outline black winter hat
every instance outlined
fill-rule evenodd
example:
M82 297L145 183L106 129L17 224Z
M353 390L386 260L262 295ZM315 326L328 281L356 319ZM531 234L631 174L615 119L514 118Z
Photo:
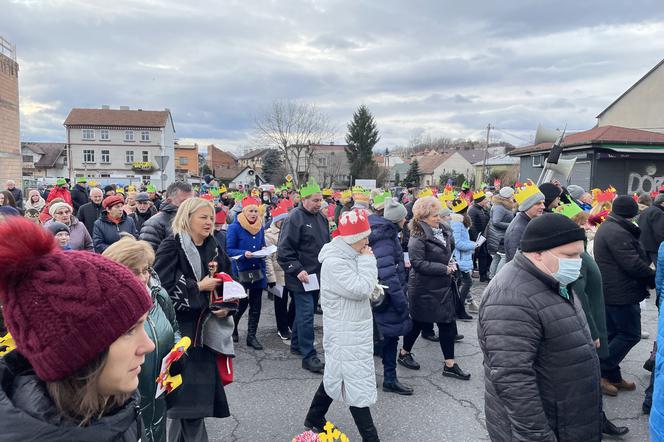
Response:
M623 195L615 198L612 204L612 213L619 216L626 218L631 218L635 217L638 213L638 204L632 197Z
M523 252L535 252L547 250L577 241L586 239L585 231L573 221L565 216L558 214L547 213L530 221L525 230L521 240L520 247Z
M539 186L540 191L545 197L544 205L547 209L551 203L558 197L561 196L562 191L558 187L551 183L544 183Z
M55 221L50 224L47 228L54 236L61 232L65 232L70 233L70 228L66 225L65 224L60 222Z

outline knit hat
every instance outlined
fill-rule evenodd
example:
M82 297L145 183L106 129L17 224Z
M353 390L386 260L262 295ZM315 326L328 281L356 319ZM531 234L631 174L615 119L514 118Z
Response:
M544 201L546 207L548 207L554 200L560 196L562 192L560 188L551 183L544 183L539 186L539 188L545 198Z
M114 191L115 193L116 189L115 186L111 185L106 185L108 186L105 186L103 190L104 190L104 194L108 193L110 191Z
M105 198L102 202L102 206L104 209L108 209L118 204L124 204L124 198L120 195L113 195Z
M60 222L55 221L51 223L50 223L48 227L47 228L54 236L61 232L65 232L70 233L70 228L66 225L65 224Z
M585 231L570 219L560 214L547 213L530 221L527 225L521 240L520 249L524 252L535 252L547 250L577 241L582 241L586 239Z
M83 183L87 183L87 178L85 177L79 177L76 179L76 183L83 184Z
M638 204L629 196L622 195L617 197L613 200L612 209L612 213L625 218L631 218L635 217L638 213Z
M567 190L571 197L574 199L578 200L586 193L584 189L580 186L576 185L569 185L568 187L567 185Z
M502 187L499 192L499 195L503 198L509 199L513 198L514 194L514 189L511 187Z
M271 211L272 221L273 223L284 220L288 217L288 206L286 205L279 204L278 206Z
M342 213L339 218L338 233L346 244L353 244L367 237L372 233L368 219L368 214L365 210L357 209Z
M224 209L218 208L219 209L214 209L216 210L215 217L215 224L226 224L227 217L227 213Z
M397 202L395 198L386 198L385 202L384 209L383 217L387 220L396 223L406 218L407 214L407 210L404 205Z
M141 192L136 195L135 200L137 202L145 202L150 201L149 194L148 196L147 192Z
M89 364L132 327L152 306L152 302L144 284L139 281L128 268L99 255L81 251L62 252L49 232L30 221L21 218L9 223L0 224L0 290L0 301L3 305L4 319L20 353L28 360L40 379L47 382L57 381L68 377Z
M67 182L65 178L58 178L56 181L56 185L59 186L63 186L67 184Z
M63 208L67 208L71 213L73 210L72 208L68 203L64 202L57 202L55 203L51 203L49 207L48 212L51 217L53 217L55 213L59 210Z

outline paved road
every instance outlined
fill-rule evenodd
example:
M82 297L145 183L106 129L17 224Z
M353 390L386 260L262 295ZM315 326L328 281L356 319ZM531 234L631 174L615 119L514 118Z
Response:
M473 376L466 382L442 377L442 355L439 345L419 338L412 351L423 368L417 372L398 367L399 379L415 388L415 395L408 397L399 396L378 391L378 401L371 409L381 440L388 442L413 440L428 441L475 441L488 440L484 419L482 356L478 344L475 319L471 322L458 322L459 330L466 338L455 347L458 363ZM287 441L303 430L303 421L314 393L323 378L302 369L298 358L290 354L288 347L281 342L277 335L271 301L265 300L258 337L267 349L260 352L248 349L243 343L246 318L241 321L240 343L236 349L238 356L235 360L236 381L226 389L232 416L226 419L208 419L206 423L212 441ZM637 381L637 389L633 392L621 392L617 398L603 397L607 414L616 424L629 426L630 432L622 441L648 441L647 418L641 411L644 390L648 383L650 374L641 368L650 351L657 327L655 306L648 304L643 314L643 328L650 333L651 339L641 341L630 353L622 366L625 377ZM344 431L352 442L360 440L349 412L343 404L335 402L326 417ZM322 325L321 316L316 316L317 345L321 343ZM382 364L379 358L375 358L378 385L382 384ZM484 286L475 281L473 293L480 293Z

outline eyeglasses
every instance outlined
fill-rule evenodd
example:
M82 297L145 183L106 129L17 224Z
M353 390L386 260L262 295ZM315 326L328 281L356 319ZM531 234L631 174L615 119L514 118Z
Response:
M149 276L152 274L153 270L151 266L148 266L141 270L135 275L138 276L143 275L147 275Z

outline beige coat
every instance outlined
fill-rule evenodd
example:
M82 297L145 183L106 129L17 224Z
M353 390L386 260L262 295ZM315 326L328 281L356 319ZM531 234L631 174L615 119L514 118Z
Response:
M265 261L266 265L267 283L276 283L282 286L285 286L285 275L283 270L277 261L277 253L268 256ZM274 245L277 246L279 238L280 228L273 223L265 232L265 238L266 246Z

